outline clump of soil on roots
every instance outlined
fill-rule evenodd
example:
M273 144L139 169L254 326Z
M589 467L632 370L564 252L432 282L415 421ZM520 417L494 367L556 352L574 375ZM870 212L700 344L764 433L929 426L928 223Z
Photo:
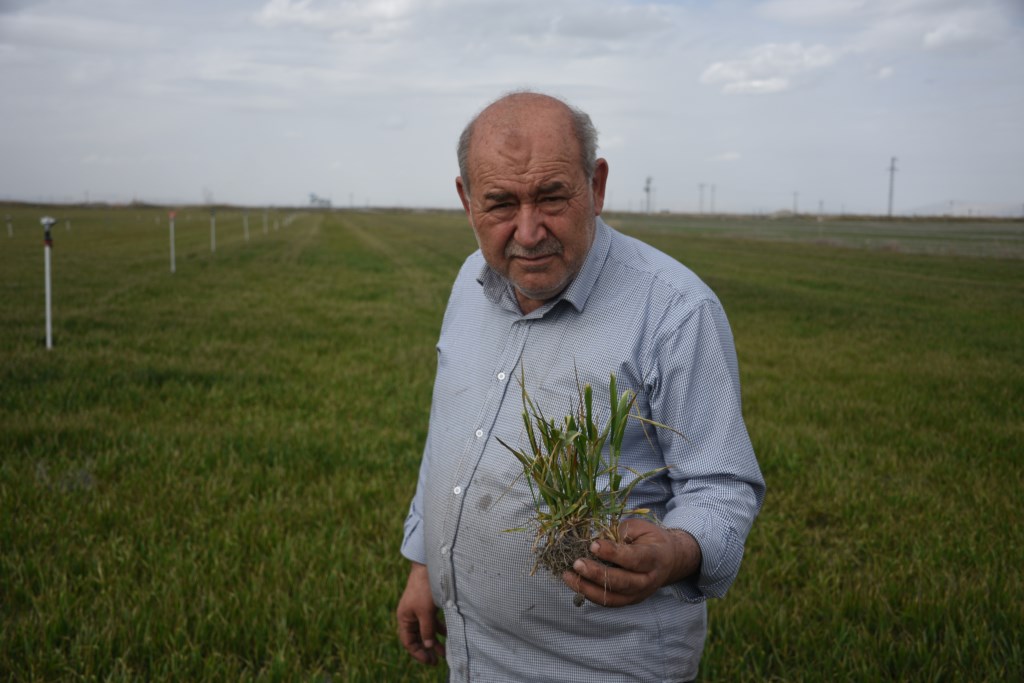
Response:
M570 529L564 533L549 535L543 545L535 548L536 560L534 571L541 566L550 573L554 579L560 580L564 573L572 569L575 561L581 558L593 560L605 564L605 562L591 553L590 548L593 538L581 536L576 529ZM585 600L583 594L575 594L573 603L577 607L581 607Z
M564 572L571 570L575 561L581 558L598 559L588 550L593 539L580 537L575 531L571 531L547 540L537 553L537 564L546 569L556 578L560 578Z

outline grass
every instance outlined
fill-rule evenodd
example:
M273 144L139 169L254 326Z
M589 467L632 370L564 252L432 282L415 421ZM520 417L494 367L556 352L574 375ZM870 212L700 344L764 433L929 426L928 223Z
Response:
M208 213L191 209L177 215L177 273L170 275L165 213L150 209L60 209L54 232L54 350L43 349L42 209L3 207L13 218L13 238L0 230L0 680L72 680L441 680L444 672L417 667L397 645L393 614L408 569L397 551L427 425L437 332L451 281L474 241L461 215L441 213L273 213L264 234L260 212L252 212L247 242L238 211L217 211L217 253L210 253ZM702 678L711 681L951 680L996 681L1024 679L1023 532L1017 522L1024 479L1021 457L1024 440L1024 281L1017 247L1024 232L1020 223L825 223L819 236L817 222L622 216L609 221L686 262L720 294L733 326L740 358L748 425L769 486L765 507L749 538L743 569L729 597L712 605Z

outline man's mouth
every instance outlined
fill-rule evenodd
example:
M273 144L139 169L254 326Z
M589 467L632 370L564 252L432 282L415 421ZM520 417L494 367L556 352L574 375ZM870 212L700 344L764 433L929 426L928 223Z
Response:
M563 253L563 246L559 241L550 237L530 249L524 248L514 242L510 241L506 246L504 254L506 258L516 258L528 261L540 261L548 257Z

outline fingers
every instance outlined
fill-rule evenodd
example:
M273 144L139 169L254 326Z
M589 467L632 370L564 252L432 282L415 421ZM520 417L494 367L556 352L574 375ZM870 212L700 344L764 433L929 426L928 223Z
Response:
M424 613L420 615L419 626L422 648L426 651L429 664L436 664L438 656L445 657L445 652L444 645L437 640L437 634L446 635L446 630L442 622L439 621L436 609L428 613Z
M596 604L609 607L619 607L637 603L645 599L660 587L649 574L636 572L621 568L609 566L601 562L587 559L578 559L572 569L563 575L563 581L573 590Z
M403 646L412 657L421 663L429 665L437 664L438 658L445 656L444 645L437 641L437 634L445 635L443 625L438 622L435 614L427 615L399 615L399 639Z
M624 535L622 544L606 540L595 541L590 548L591 553L597 558L609 564L634 572L647 573L658 560L659 548L655 539L645 536L632 536Z
M596 560L581 558L573 565L573 570L563 575L563 581L572 589L594 603L612 608L641 602L670 581L676 565L672 540L664 529L644 520L635 519L624 522L620 530L623 542L618 544L608 540L596 541L589 547Z
M437 663L439 657L445 657L444 646L436 640L438 635L445 635L444 624L439 620L438 610L431 596L426 566L414 564L410 572L408 583L397 608L398 632L400 642L413 658L424 664L432 665Z
M421 635L418 621L399 621L399 639L403 646L412 657L421 663L428 664L434 663L431 659L432 649L427 649L424 643L424 639Z

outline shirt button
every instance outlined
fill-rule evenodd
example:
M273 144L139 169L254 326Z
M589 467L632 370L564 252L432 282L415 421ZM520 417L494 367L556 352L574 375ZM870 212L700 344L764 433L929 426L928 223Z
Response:
M442 546L440 550L441 555L443 556L447 556L449 552L449 550L448 546Z
M483 431L479 429L475 432L475 436L480 439L483 435Z
M504 381L506 376L507 375L503 372L499 372L501 373L498 373L497 377L499 381Z
M454 601L452 600L448 600L445 604L446 608L450 609L454 607Z
M455 486L453 490L453 494L457 495L461 494L462 490L462 486Z

